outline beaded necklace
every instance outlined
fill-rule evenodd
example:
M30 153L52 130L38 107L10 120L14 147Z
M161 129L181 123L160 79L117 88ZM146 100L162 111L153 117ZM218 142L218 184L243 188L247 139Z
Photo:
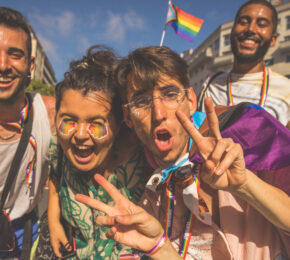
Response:
M263 72L263 81L260 96L260 100L259 104L262 108L264 105L266 100L269 87L269 71L264 65ZM231 106L234 105L232 93L232 87L231 89L232 84L231 79L231 72L228 77L227 84L227 105Z

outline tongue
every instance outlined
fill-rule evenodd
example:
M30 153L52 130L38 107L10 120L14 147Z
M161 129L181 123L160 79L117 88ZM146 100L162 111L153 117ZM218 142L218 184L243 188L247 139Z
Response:
M77 151L76 150L78 156L82 158L85 158L91 155L92 151L91 149L79 150L78 148Z

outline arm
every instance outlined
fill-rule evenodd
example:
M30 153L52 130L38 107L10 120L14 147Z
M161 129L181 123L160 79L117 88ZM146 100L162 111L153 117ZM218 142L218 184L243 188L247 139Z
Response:
M213 106L211 99L207 98L205 101L206 110L211 136L207 137L202 136L194 127L188 118L178 110L176 114L181 123L189 134L193 139L196 147L204 161L203 164L203 170L201 174L202 179L211 186L216 189L220 189L229 191L237 195L245 200L250 204L272 223L272 224L289 232L290 230L290 197L280 189L268 184L259 178L245 167L245 162L241 146L229 138L222 138L219 128L218 119Z
M247 170L246 173L247 178L244 184L233 191L233 193L245 200L255 208L266 218L273 224L279 228L290 232L290 197L286 193L279 189L265 182L258 177L251 171Z
M67 249L69 250L69 246L67 236L66 238L65 232L62 225L60 221L61 213L58 190L59 190L57 180L53 177L49 179L49 191L48 212L48 221L50 237L50 241L54 252L57 257L62 257L62 256L60 252L61 243L63 246L68 245Z
M96 218L96 223L101 226L105 226L110 227L106 235L111 239L141 251L150 251L156 244L163 235L164 231L160 223L154 217L149 214L142 208L136 205L125 198L121 194L117 189L102 176L96 173L95 178L96 182L104 188L116 203L113 207L107 205L97 200L81 194L76 194L76 200L86 204L91 207L101 211L107 214L107 216L100 216ZM150 257L153 259L166 259L166 257L173 260L181 258L171 244L168 239L167 242L154 254Z

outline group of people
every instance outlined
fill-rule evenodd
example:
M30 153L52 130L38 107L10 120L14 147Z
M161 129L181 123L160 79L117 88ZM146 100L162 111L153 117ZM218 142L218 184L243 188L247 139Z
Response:
M7 216L12 226L16 241L15 246L6 250L0 247L0 259L192 259L286 259L290 258L290 120L289 80L264 67L263 58L269 47L274 45L277 37L277 12L269 2L264 0L250 0L240 7L237 13L231 35L234 63L231 72L211 76L204 84L202 92L197 98L189 83L188 65L178 54L166 47L150 46L134 50L126 57L118 58L112 49L99 45L91 46L83 58L72 62L62 81L57 84L55 97L44 97L38 94L25 93L34 65L34 59L31 55L31 38L27 23L19 12L0 6L0 202L16 150L20 144L30 114L26 112L32 107L33 122L28 144L0 214ZM49 197L47 216L37 216L37 206L48 175ZM26 223L28 219L32 221L28 231Z

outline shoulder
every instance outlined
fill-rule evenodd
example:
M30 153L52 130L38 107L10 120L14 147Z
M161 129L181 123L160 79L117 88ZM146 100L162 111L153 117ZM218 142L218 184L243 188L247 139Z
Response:
M48 115L52 132L55 132L55 113L56 115L55 106L55 97L49 96L41 96L42 99L45 105Z

